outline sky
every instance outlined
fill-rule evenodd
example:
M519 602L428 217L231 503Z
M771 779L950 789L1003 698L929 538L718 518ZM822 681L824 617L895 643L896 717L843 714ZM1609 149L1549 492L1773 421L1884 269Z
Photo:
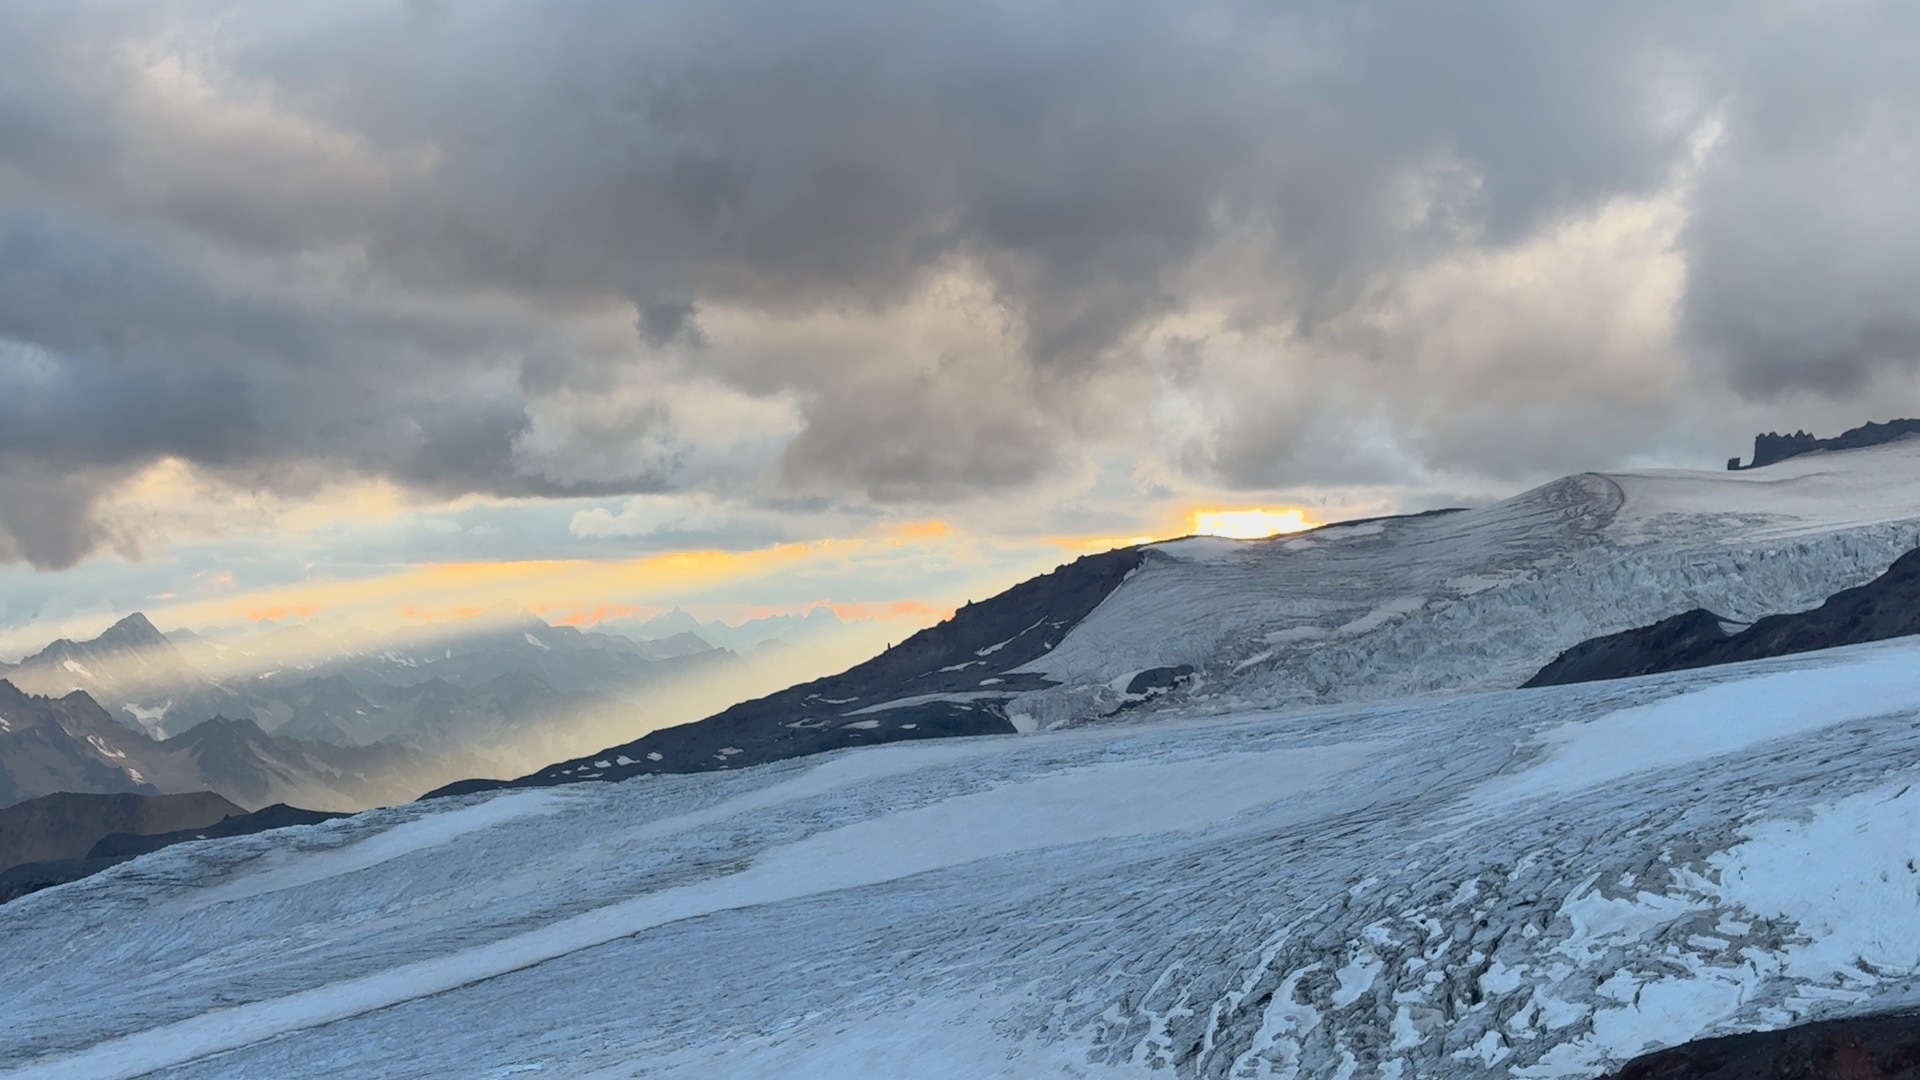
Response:
M1302 523L1491 501L1569 471L1646 466L1721 467L1763 430L1835 431L1920 410L1920 6L1847 0L1553 4L1340 0L1336 2L680 2L17 0L0 6L0 655L144 609L165 628L322 617L392 624L446 617L506 598L580 626L680 606L727 622L827 605L891 638L1059 562L1105 546L1193 531L1196 511L1269 508Z

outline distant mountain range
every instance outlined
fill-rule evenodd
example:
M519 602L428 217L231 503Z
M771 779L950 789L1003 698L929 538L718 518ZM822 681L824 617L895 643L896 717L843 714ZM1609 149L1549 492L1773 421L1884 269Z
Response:
M185 660L206 671L246 671L254 681L243 691L272 701L273 689L309 678L340 674L361 685L408 686L438 678L459 687L478 687L503 674L528 674L563 692L593 691L618 693L698 667L693 658L724 662L724 651L695 636L682 635L643 643L626 636L551 625L518 605L505 602L469 619L405 627L380 636L352 627L329 635L305 626L278 628L257 636L225 639L187 632L166 635ZM269 726L278 721L261 718Z
M573 717L623 711L639 719L645 713L638 700L647 690L723 668L738 657L687 633L645 643L619 635L552 626L515 605L501 605L476 618L377 635L351 627L328 635L299 625L226 640L188 630L164 635L142 614L129 615L90 641L59 640L15 664L0 664L0 676L28 693L56 697L83 691L122 723L162 739L216 716L255 720L264 731L353 747L384 740L431 750L455 750L513 759L529 753L537 759L566 741L565 730Z
M702 621L679 607L649 619L627 618L602 621L594 626L597 631L622 635L643 643L657 646L691 639L743 653L771 644L804 645L811 639L843 629L846 625L831 608L820 606L803 614L767 616L733 625L718 621Z
M162 633L142 614L129 615L90 640L61 639L15 664L0 664L0 806L53 791L156 793L210 789L251 808L283 801L323 809L353 809L405 800L454 777L515 772L572 756L605 739L604 731L647 727L649 696L740 664L738 655L682 630L648 641L548 624L516 605L500 605L475 618L377 634L354 628L275 627L259 634Z
M0 664L0 677L26 692L54 698L82 691L122 722L163 738L169 729L179 731L217 715L253 716L253 705L245 695L213 681L187 661L142 613L125 617L91 640L79 641L62 638L16 664Z
M494 771L497 764L470 754L431 752L391 743L346 746L268 735L252 720L217 717L162 741L117 721L83 691L52 698L29 695L0 679L0 807L54 792L129 793L153 794L212 790L249 810L280 802L327 810L353 810L405 801L450 778Z

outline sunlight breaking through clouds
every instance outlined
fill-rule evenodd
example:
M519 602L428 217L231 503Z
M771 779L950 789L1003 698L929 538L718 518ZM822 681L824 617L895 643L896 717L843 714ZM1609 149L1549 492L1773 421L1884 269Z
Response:
M1261 539L1276 535L1302 531L1324 524L1300 508L1271 509L1249 508L1245 509L1195 511L1192 516L1192 532L1196 535L1214 536L1233 539Z

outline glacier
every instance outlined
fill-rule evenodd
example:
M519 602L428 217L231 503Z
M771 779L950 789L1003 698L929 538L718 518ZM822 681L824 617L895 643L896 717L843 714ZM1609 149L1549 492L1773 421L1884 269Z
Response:
M1568 646L1703 606L1739 621L1816 606L1832 593L1869 581L1920 542L1920 440L1910 439L1865 449L1804 455L1763 469L1734 472L1662 469L1573 475L1485 508L1330 526L1301 535L1253 542L1197 537L1147 546L1143 564L1047 653L1018 670L1043 676L1056 686L1008 696L1005 707L1023 729L1083 724L1123 708L1178 716L1305 704L1384 700L1422 694L1518 686ZM1134 703L1113 687L1135 672L1182 665L1196 669L1180 692Z
M0 1077L411 1076L1591 1077L1656 1044L1914 1004L1920 982L1920 641L1903 640L1623 682L1109 723L1042 734L895 744L723 772L447 798L269 834L177 846L0 909Z
M727 771L838 748L958 736L1046 732L1119 720L1196 718L1302 706L1391 700L1520 686L1572 645L1705 606L1739 621L1815 607L1831 595L1874 579L1920 542L1920 439L1851 451L1810 454L1763 469L1728 472L1661 470L1577 474L1484 508L1350 522L1256 542L1194 537L1091 554L973 604L860 666L511 780L465 780L434 795L699 771Z

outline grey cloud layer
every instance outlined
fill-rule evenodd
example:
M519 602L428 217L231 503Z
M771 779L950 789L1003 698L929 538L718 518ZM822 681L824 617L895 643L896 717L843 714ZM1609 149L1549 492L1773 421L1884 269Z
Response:
M1693 271L1686 312L1690 331L1724 363L1730 383L1744 393L1762 396L1801 386L1837 393L1857 392L1885 368L1911 371L1920 355L1920 128L1920 68L1913 59L1920 36L1920 8L1892 2L1790 8L1739 29L1746 62L1730 78L1727 136L1706 169L1687 243Z
M1842 397L1914 366L1920 250L1909 123L1920 83L1901 59L1917 28L1901 5L1331 3L790 4L723 0L702 3L414 4L348 9L262 4L24 3L0 11L0 557L55 567L122 540L91 514L96 494L151 460L179 456L241 484L292 492L339 473L385 477L430 494L637 493L681 484L699 424L675 410L674 386L691 378L790 403L801 426L768 481L856 500L946 499L1027 486L1094 445L1140 445L1204 481L1259 486L1364 481L1423 467L1508 475L1659 440L1706 393L1737 402L1808 391ZM1515 247L1606 205L1671 189L1712 116L1725 126L1691 183L1676 377L1660 399L1619 337L1537 298L1515 332L1488 344L1463 332L1485 309L1407 301L1404 281L1453 254ZM1188 362L1147 341L1154 325L1201 310L1238 336L1252 359L1199 339ZM955 273L985 283L955 331L889 342L884 329L940 306ZM726 321L781 325L826 316L884 332L746 345ZM1155 401L1191 382L1203 435L1156 427ZM577 327L621 306L631 327L617 347Z

